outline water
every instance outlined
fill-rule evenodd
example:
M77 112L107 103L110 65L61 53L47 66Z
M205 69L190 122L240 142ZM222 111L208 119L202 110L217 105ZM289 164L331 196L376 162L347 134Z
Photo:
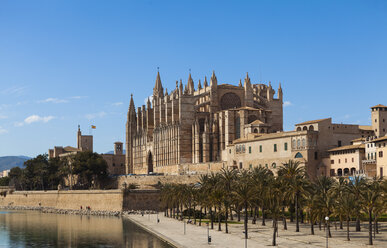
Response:
M128 220L120 217L87 216L75 215L47 214L36 211L0 211L0 247L13 247L17 248L28 247L111 247L150 248L172 248L172 247Z

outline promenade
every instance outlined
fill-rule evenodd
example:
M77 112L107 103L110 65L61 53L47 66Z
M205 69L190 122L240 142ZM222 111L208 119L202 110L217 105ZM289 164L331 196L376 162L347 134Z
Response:
M207 227L204 222L201 226L190 224L185 224L185 235L184 232L184 223L175 219L165 218L162 213L158 214L160 221L158 224L156 214L136 215L127 215L128 218L145 229L153 233L177 247L188 248L193 247L197 248L204 247L245 247L245 243L243 231L243 224L233 224L229 225L229 235L224 232L225 227L222 222L222 231L217 231L217 223L214 223L214 229L209 231L212 240L211 244L207 244ZM288 230L283 230L282 221L279 225L279 236L277 239L277 246L287 248L326 247L326 238L324 228L320 231L317 225L315 228L315 235L310 235L310 228L308 224L300 224L300 232L296 233L294 223L288 223ZM376 247L378 248L387 247L387 227L386 223L381 223L379 228L380 234L376 234L376 239L373 246L368 246L368 229L365 228L366 222L362 226L362 232L355 232L354 226L350 227L350 235L351 241L346 241L346 229L340 230L337 224L337 230L332 222L331 232L333 237L328 240L328 245L333 248L340 247L346 248L369 247ZM273 231L271 227L272 221L267 219L266 226L262 226L260 220L254 225L249 222L249 238L247 241L247 247L254 248L266 247L271 246Z

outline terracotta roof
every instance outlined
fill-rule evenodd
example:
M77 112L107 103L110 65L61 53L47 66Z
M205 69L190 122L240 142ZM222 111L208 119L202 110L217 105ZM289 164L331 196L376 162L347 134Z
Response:
M288 131L286 132L282 132L263 134L256 134L255 133L254 138L241 138L233 141L233 144L248 142L253 142L259 140L263 140L279 138L295 136L297 135L298 136L301 134L306 134L309 132L307 131Z
M375 108L380 107L387 108L387 106L381 104L377 104L379 105L376 105L370 108Z
M337 151L346 150L361 149L365 149L365 144L360 144L356 145L350 145L334 148L327 151L329 152Z
M374 131L373 130L372 126L364 125L359 125L359 129L370 131Z
M303 125L316 123L331 119L332 118L325 118L323 119L313 120L300 123L296 124L297 125Z
M387 136L385 136L372 140L372 142L376 142L383 141L387 140Z

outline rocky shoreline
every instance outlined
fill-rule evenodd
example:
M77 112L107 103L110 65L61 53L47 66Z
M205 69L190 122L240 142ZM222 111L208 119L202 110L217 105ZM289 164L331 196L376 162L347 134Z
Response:
M120 216L124 217L130 215L152 214L156 213L155 211L149 210L142 211L138 210L120 211L112 211L94 210L90 210L84 209L80 210L64 209L59 209L48 207L38 207L16 206L0 206L1 211L2 210L26 210L39 211L43 213L65 214L72 215L84 215L105 216Z

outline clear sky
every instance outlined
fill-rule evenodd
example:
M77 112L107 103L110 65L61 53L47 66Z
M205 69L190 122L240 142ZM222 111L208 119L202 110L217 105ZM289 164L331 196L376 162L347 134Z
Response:
M253 83L271 82L276 90L280 81L284 91L284 130L292 130L295 123L315 119L330 117L338 123L370 124L370 107L379 103L387 105L387 1L382 0L318 1L210 1L150 1L25 1L1 0L0 5L0 156L11 155L36 156L55 146L76 146L76 130L79 123L84 134L89 134L91 123L98 128L93 130L95 151L101 153L113 150L114 141L124 141L126 116L131 93L133 92L136 106L144 104L144 99L152 93L158 66L164 88L172 89L181 77L186 84L190 68L196 87L198 80L210 75L214 69L219 83L237 84L248 71Z

